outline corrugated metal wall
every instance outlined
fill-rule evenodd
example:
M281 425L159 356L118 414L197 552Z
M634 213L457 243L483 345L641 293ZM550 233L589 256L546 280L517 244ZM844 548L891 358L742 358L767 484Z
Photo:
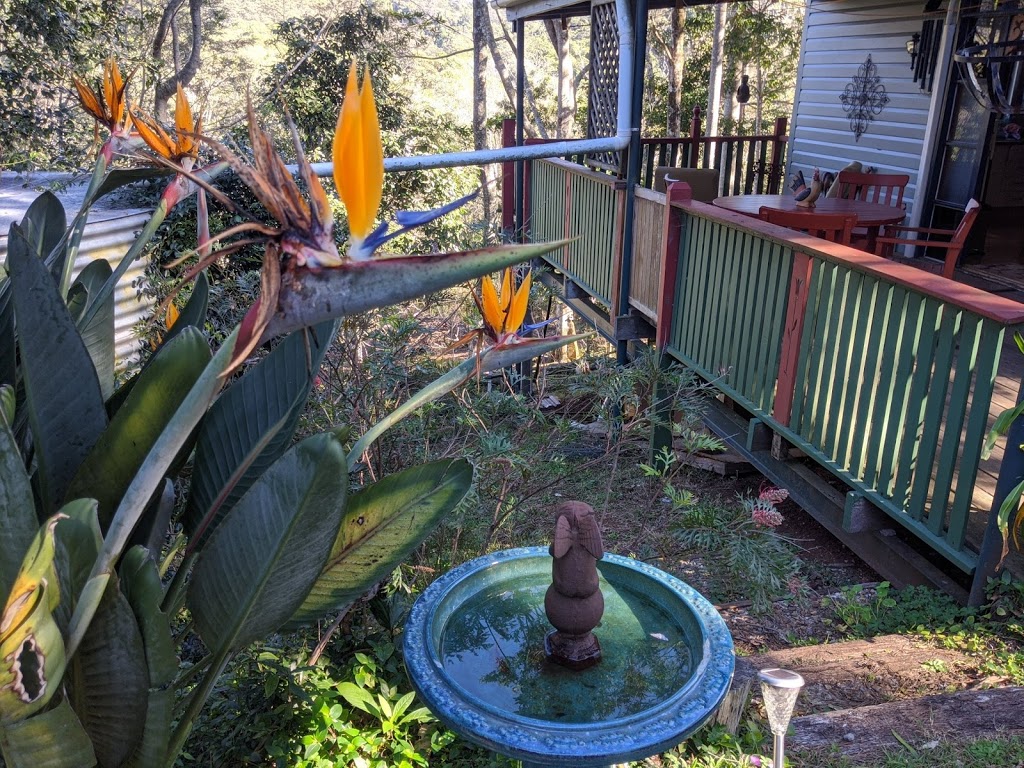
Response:
M76 276L88 263L97 258L104 258L115 268L136 238L138 232L150 218L151 213L147 211L134 211L123 215L112 215L108 212L103 220L88 223L85 229L74 272ZM136 325L153 311L153 298L139 295L139 287L145 278L145 263L140 260L132 264L119 283L115 296L115 329L116 355L118 370L127 365L137 354L139 342L135 329ZM7 232L0 235L0 260L5 260L7 251Z
M926 136L931 95L914 82L907 42L922 27L923 0L896 2L892 0L809 0L791 135L790 173L800 168L806 173L814 167L835 172L854 159L883 172L908 173L911 178L904 197L909 213L917 196L919 165ZM857 141L840 97L870 53L889 101Z

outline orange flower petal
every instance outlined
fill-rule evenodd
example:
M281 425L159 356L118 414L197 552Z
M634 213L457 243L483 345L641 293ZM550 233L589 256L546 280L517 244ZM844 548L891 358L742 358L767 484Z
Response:
M514 294L513 279L512 268L506 268L503 274L502 285L499 297L499 302L503 313L508 314Z
M500 309L498 296L494 285L490 278L485 276L481 280L481 311L485 325L496 335L501 333L504 325L505 315Z
M161 126L139 114L132 112L128 112L140 136L153 151L167 159L172 159L176 146Z
M383 177L383 152L372 88L368 75L364 75L363 88L359 88L355 62L351 65L344 99L336 128L332 149L335 183L348 215L350 231L354 237L362 240L372 231L381 200Z
M106 121L106 116L98 98L95 92L83 81L76 76L73 76L73 81L81 104L84 109L97 120Z
M526 276L515 295L508 312L505 331L509 333L516 333L524 322L529 302L529 296L532 279L532 274L528 272Z

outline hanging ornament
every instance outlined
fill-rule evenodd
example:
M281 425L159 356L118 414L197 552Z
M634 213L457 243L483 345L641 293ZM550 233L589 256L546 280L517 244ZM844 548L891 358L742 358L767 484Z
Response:
M745 104L749 102L751 95L749 83L749 76L745 74L741 76L741 82L736 91L736 99L739 104Z

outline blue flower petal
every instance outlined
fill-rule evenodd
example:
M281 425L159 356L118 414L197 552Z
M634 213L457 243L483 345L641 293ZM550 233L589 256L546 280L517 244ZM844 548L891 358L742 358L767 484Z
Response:
M363 248L366 253L373 253L377 248L396 234L388 235L389 223L385 221L376 227L366 238L363 243Z
M538 323L523 325L517 333L517 335L524 336L529 333L545 326L555 321L558 318L552 318Z
M395 220L402 230L406 230L426 224L462 206L477 196L479 189L455 201L434 209L426 211L398 211L395 215Z

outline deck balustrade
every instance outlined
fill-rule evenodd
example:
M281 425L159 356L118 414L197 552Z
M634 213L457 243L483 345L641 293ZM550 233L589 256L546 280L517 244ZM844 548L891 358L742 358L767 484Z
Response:
M847 484L853 496L867 500L967 573L977 569L979 541L990 511L972 512L984 438L991 425L993 392L1007 332L1024 323L1024 306L921 270L690 200L686 186L674 183L667 194L637 189L634 210L630 297L618 314L637 311L657 328L657 344L762 423ZM547 258L551 266L608 304L620 265L616 240L623 211L620 182L564 161L534 161L529 174L529 233L536 240L578 236L580 240Z

